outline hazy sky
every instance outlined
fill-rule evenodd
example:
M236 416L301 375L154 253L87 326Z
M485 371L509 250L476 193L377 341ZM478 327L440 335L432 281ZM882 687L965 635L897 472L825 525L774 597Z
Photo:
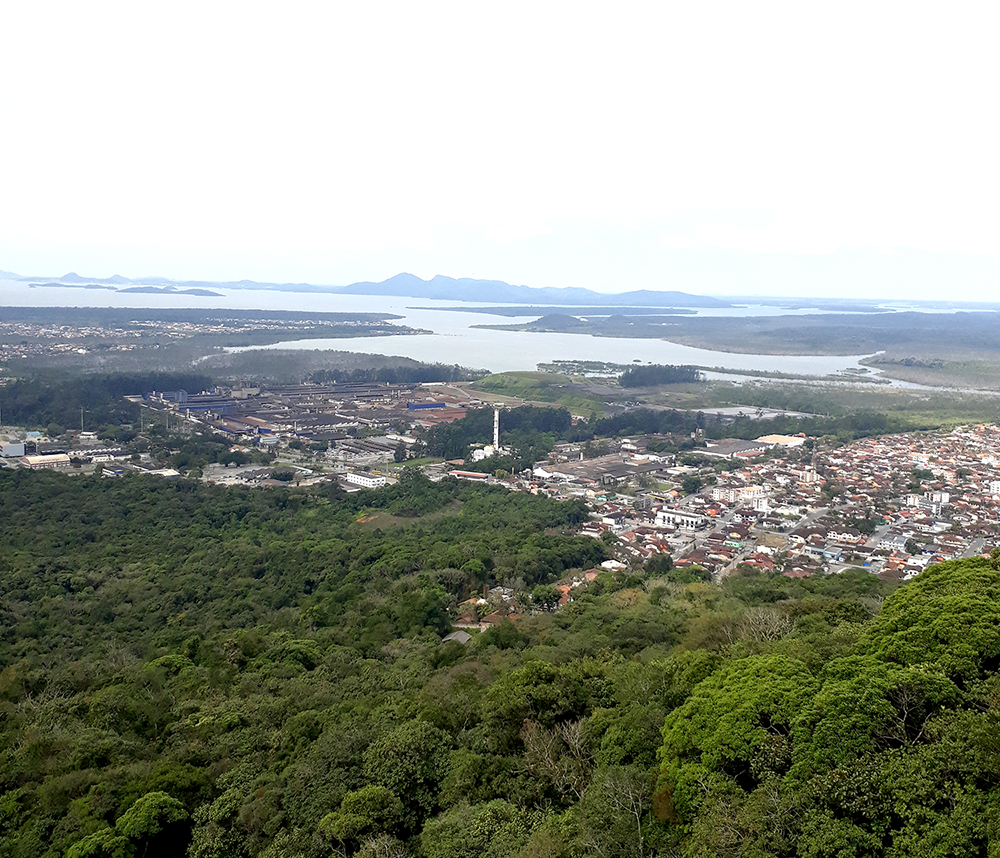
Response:
M909 295L996 299L1000 294L1000 144L996 106L1000 64L993 4L693 2L595 3L346 2L5 3L0 14L0 268L25 274L160 275L179 278L297 280L334 284L383 279L400 271L500 279L535 286L585 286L605 291L652 288L722 293Z

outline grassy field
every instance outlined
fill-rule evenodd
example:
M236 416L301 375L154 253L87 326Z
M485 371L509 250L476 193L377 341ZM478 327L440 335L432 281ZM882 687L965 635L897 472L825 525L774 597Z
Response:
M371 530L393 527L407 527L432 524L444 518L458 515L463 505L461 501L456 500L444 508L425 515L416 517L396 516L384 510L366 510L359 514L356 521L363 526Z
M877 368L886 376L904 381L932 386L970 388L980 390L989 390L1000 391L1000 360L980 360L950 361L946 360L924 361L887 360L883 358L866 359L863 363Z
M520 400L526 404L555 405L563 407L575 414L588 415L594 411L600 417L604 412L604 397L593 393L587 384L576 381L568 376L554 373L536 372L507 372L488 376L471 385L472 389L482 393Z

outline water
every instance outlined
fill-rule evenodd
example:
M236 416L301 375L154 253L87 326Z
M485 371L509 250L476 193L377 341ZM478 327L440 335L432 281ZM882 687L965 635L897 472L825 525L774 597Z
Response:
M771 371L820 376L859 366L858 361L865 356L789 356L736 354L694 348L656 339L596 337L576 334L515 332L475 329L467 327L458 331L433 333L425 336L371 337L290 341L258 348L273 349L316 349L400 355L428 362L437 362L489 369L494 372L534 370L538 364L559 360L593 360L627 364L637 361L661 364L690 364L706 366ZM493 317L475 314L479 324L488 323ZM416 318L407 318L407 324L419 324ZM429 327L423 318L420 327Z
M656 339L609 338L575 334L510 332L475 329L474 324L513 324L534 319L548 311L543 307L525 317L503 317L479 313L443 312L436 308L462 306L462 302L393 297L283 292L264 290L219 290L222 297L203 297L187 295L130 293L72 288L30 288L27 282L0 280L0 306L98 307L248 309L344 312L386 312L400 315L399 324L434 331L431 335L302 340L279 343L261 348L331 350L404 356L418 360L502 371L534 370L538 364L559 360L596 360L627 364L636 361L665 364L687 364L743 370L757 370L816 376L825 376L858 366L864 355L830 356L752 355L694 348ZM751 306L701 311L702 315L775 315L789 312L773 306ZM471 307L489 306L497 302L467 303ZM818 312L799 309L792 313Z

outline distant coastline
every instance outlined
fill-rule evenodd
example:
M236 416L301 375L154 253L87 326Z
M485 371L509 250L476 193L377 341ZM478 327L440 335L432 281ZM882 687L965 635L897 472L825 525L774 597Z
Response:
M362 295L476 302L486 298L493 302L526 305L532 304L598 308L637 307L656 307L671 313L691 312L692 308L729 308L732 303L717 298L676 291L643 289L619 293L602 293L587 289L572 287L559 288L513 285L502 281L436 276L427 281L405 272L379 282L362 281L345 286L327 286L304 283L273 283L248 280L234 281L176 281L161 277L127 278L117 274L107 278L87 278L73 272L57 277L27 277L4 271L0 275L16 281L32 280L31 286L95 289L123 292L142 292L222 297L215 289L252 290L347 295Z
M162 287L149 285L124 288L98 283L68 283L51 281L43 283L30 283L28 288L75 288L89 290L98 290L125 293L159 294L183 295L209 297L225 297L222 293L202 288L191 288L183 289L168 285Z
M43 283L30 283L29 288L76 288L92 290L118 291L117 287L93 283L71 283L49 282Z

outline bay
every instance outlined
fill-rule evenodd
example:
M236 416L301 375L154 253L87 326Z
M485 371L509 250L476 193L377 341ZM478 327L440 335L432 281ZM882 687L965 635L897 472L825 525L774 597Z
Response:
M31 288L27 282L0 280L0 306L180 308L285 310L335 312L385 312L402 316L396 323L427 330L432 334L288 341L258 348L331 350L404 356L418 360L487 369L494 372L535 370L538 364L559 360L594 360L625 364L633 363L688 364L737 370L751 370L824 376L859 367L858 361L866 355L836 356L754 355L694 348L656 339L608 338L576 334L495 331L472 327L485 324L511 324L532 319L559 308L539 306L537 313L522 317L446 311L437 308L458 306L460 302L394 297L254 290L225 290L221 296L131 293L65 287ZM790 311L776 306L750 306L698 311L702 315L780 315L814 313L819 311L800 308ZM466 302L471 307L496 305L496 301Z

